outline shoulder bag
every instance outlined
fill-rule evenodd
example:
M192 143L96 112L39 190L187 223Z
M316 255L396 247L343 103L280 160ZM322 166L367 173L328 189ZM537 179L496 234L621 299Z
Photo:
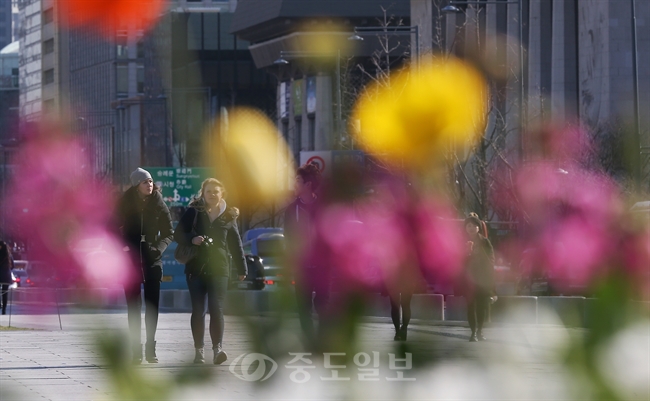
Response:
M187 245L178 243L174 255L175 260L181 264L186 264L192 260L197 255L198 251L198 246L191 244ZM195 216L193 221L191 233L195 233L197 220L199 212L195 208Z

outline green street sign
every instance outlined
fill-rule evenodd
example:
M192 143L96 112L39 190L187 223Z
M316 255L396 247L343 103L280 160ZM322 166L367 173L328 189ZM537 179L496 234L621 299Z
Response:
M145 169L151 173L154 183L161 188L163 199L169 207L186 207L191 199L198 194L201 187L201 183L207 178L214 176L213 169L202 167L165 168L153 167L145 167Z

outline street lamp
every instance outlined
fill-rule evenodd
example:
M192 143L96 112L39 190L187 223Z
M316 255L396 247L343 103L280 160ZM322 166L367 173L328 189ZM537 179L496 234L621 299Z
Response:
M518 25L519 43L519 59L520 81L520 91L518 104L520 121L520 149L522 160L524 157L524 130L525 120L523 107L524 101L524 67L523 44L523 13L522 0L494 1L487 0L489 1L450 1L441 11L446 14L453 13L457 13L461 12L461 9L455 6L462 5L485 5L490 4L497 5L518 4L519 23Z

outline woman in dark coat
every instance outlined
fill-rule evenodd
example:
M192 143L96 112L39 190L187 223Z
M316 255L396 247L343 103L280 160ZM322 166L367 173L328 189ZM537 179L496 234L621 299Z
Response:
M127 302L129 327L132 337L133 361L138 364L142 361L141 328L141 284L144 284L146 342L145 347L145 358L150 363L157 363L155 335L158 320L160 292L160 285L162 278L162 254L172 240L173 230L169 209L163 200L161 193L153 183L150 173L138 167L130 176L132 187L125 192L118 205L117 214L123 239L137 269L133 283L124 287Z
M198 246L198 254L186 264L185 271L192 304L191 326L195 349L194 363L204 363L205 302L207 296L210 315L210 333L213 349L213 364L221 364L227 360L227 355L223 350L222 344L224 331L223 309L229 280L231 256L240 281L246 277L247 269L241 239L238 231L237 220L239 213L237 208L227 206L224 198L226 194L223 184L214 178L207 178L201 185L200 197L192 202L181 218L174 234L174 240L180 244Z
M12 271L14 264L10 249L9 248L5 241L0 241L0 279L2 295L1 297L2 301L2 315L6 315L6 310L8 299L8 295L9 287L13 282Z
M318 346L312 318L312 294L316 293L313 297L313 306L319 317L318 333L323 334L325 327L325 322L330 299L331 273L328 266L324 266L317 260L305 260L304 255L310 255L313 240L315 236L314 218L319 206L319 201L316 193L321 181L321 172L315 164L307 164L297 169L294 193L297 199L286 207L284 218L284 232L287 248L290 255L304 259L296 261L295 282L295 291L297 303L297 309L302 331L309 346Z
M482 221L475 216L469 216L465 221L465 229L469 238L467 245L468 258L464 281L463 290L467 303L468 322L470 326L471 330L470 342L483 341L486 339L482 331L485 320L489 313L489 308L492 296L495 295L494 288L494 255L493 248L489 240L479 233Z

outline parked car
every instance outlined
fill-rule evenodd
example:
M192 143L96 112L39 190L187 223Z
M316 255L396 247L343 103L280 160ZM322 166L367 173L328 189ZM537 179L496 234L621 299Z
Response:
M28 269L31 267L31 262L26 260L14 260L14 266L12 272L15 278L15 283L16 287L28 287L33 286L33 283L29 277Z
M239 281L237 277L238 277L236 270L232 266L231 279L229 285L229 289L250 290L259 290L264 289L265 285L264 267L259 256L251 255L245 255L248 270L248 274L243 281Z

